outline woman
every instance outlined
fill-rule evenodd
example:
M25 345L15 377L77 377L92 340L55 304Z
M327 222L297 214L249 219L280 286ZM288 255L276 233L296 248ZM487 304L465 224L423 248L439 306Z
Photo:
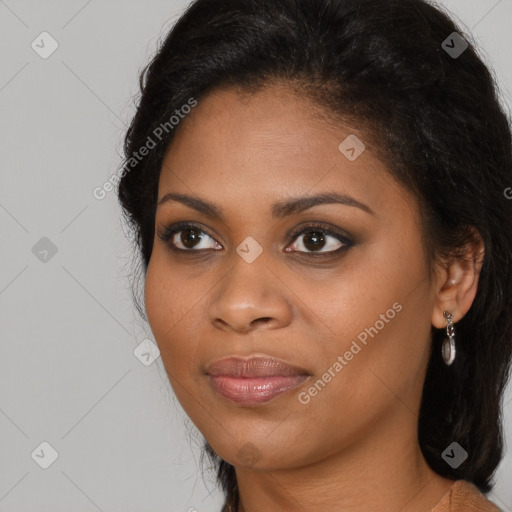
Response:
M501 406L512 354L512 203L505 192L512 184L511 130L491 74L466 36L444 12L421 0L195 0L178 21L141 77L141 99L125 140L125 162L118 192L122 207L135 232L144 278L144 304L138 308L150 324L171 384L183 408L205 438L206 451L215 463L226 499L223 511L334 511L427 512L498 510L484 495L493 487L492 477L502 457Z

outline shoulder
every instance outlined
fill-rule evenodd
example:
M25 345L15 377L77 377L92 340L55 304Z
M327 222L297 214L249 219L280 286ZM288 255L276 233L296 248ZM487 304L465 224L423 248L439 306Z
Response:
M492 502L472 483L464 480L456 480L446 494L442 498L440 502L433 508L431 512L503 512Z

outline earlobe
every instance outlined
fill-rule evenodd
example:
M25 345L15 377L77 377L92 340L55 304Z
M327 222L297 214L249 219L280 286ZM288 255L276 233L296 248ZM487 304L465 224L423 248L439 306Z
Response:
M447 312L452 314L454 323L458 322L467 312L470 308L475 298L478 287L478 282L484 258L484 244L478 233L478 241L469 246L462 257L453 259L448 263L438 272L437 291L432 318L432 325L438 329L446 328L446 319L443 313Z

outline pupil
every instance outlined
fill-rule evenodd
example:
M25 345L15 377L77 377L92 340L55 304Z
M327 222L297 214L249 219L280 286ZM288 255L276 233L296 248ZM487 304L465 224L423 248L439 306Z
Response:
M194 247L194 242L200 241L201 237L201 236L197 230L191 229L187 229L182 232L181 239L182 243L188 248ZM186 235L189 234L189 236Z
M322 246L324 242L325 244L325 238L321 232L310 232L305 236L304 243L305 247L309 250L315 250L323 247L318 245L319 241Z

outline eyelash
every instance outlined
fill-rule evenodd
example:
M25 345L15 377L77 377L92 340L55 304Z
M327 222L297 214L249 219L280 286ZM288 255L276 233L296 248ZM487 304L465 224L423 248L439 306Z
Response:
M314 232L318 232L333 237L343 244L342 246L337 249L329 251L319 252L287 251L310 257L326 257L340 254L354 245L354 242L346 235L335 231L326 224L318 223L314 223L294 229L289 235L289 241L287 246L297 238L302 235ZM162 232L157 235L159 239L168 244L171 250L181 253L192 253L199 254L218 249L182 249L175 246L171 241L175 234L191 228L207 235L217 243L214 237L205 230L199 226L188 222L182 222L166 226Z

